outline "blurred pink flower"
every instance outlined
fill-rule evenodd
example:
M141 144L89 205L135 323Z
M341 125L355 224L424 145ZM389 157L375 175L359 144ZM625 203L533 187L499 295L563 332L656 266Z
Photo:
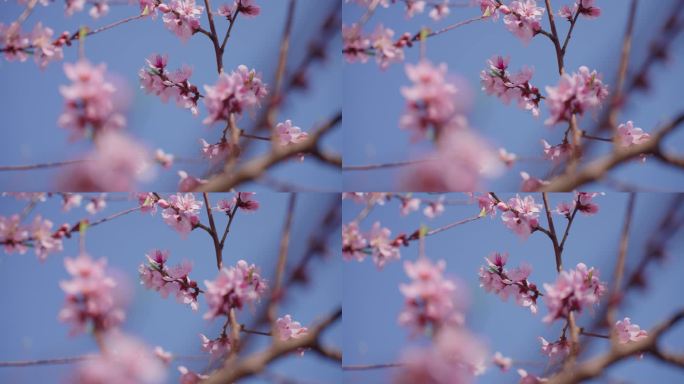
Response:
M220 316L227 316L231 308L241 309L246 304L253 304L257 302L267 289L266 281L259 275L257 267L253 264L249 266L245 260L239 260L235 267L224 267L219 271L218 275L214 281L205 280L206 290L205 297L210 310L204 315L205 319L213 319Z

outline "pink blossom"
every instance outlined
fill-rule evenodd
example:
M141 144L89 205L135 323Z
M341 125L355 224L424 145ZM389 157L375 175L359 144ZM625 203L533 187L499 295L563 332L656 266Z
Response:
M174 357L172 353L163 349L161 346L156 346L154 349L154 353L156 357L166 365L170 364Z
M565 5L561 7L558 13L559 16L568 19L568 21L571 21L572 20L574 11L570 9L570 7L566 5Z
M277 319L276 323L278 336L281 341L287 341L287 340L300 338L302 336L307 333L308 329L304 327L298 322L293 320L289 314Z
M429 201L423 211L424 215L429 218L434 218L440 215L444 212L444 196L440 196L436 201Z
M534 70L525 66L520 72L511 75L507 70L509 59L499 56L495 56L488 60L488 68L482 71L480 76L481 80L482 88L488 95L494 95L501 99L505 104L509 104L513 100L517 102L518 106L523 109L528 110L536 117L539 115L539 104L541 100L541 95L538 88L534 87L530 83Z
M22 33L20 24L16 21L7 26L0 22L0 44L4 50L4 55L6 60L11 62L17 60L23 62L28 58L26 51L26 49L29 45L29 37Z
M54 235L52 230L53 224L50 220L44 219L39 215L34 218L34 220L29 230L30 232L30 236L33 240L33 244L35 252L40 261L45 261L49 253L62 251L63 247L61 236L57 235Z
M267 95L266 85L262 83L260 76L255 70L249 70L245 65L239 65L237 70L230 73L222 72L219 76L217 83L213 86L204 85L206 93L204 100L209 116L202 121L206 124L212 124L220 120L227 121L232 113L241 115L244 109L250 110L260 105L260 100Z
M538 338L541 343L541 352L548 356L551 361L559 361L569 354L570 350L570 345L564 337L559 340L555 342L550 342L542 337Z
M597 304L601 296L605 290L605 284L599 280L599 272L594 268L588 268L584 263L578 263L576 269L561 271L554 285L544 284L544 288L546 292L543 298L549 310L548 315L544 317L543 321L549 323L560 318L567 318L571 311L575 311L581 313L584 308L590 308Z
M400 259L400 254L398 246L390 239L391 231L387 228L382 227L380 223L376 221L373 225L372 228L366 236L373 260L378 268L382 268L387 262Z
M89 14L92 18L96 19L101 17L107 15L109 11L109 5L107 4L107 0L96 0L93 4L92 8L90 9Z
M488 194L483 194L477 197L478 205L480 209L482 215L489 215L492 217L496 216L496 209L498 202L494 197L487 193Z
M354 201L354 202L366 205L384 205L387 200L388 202L391 198L391 194L386 192L344 192L342 195L342 199L348 198Z
M601 14L601 9L594 5L595 0L576 0L575 9L579 8L579 13L584 16L591 19L599 17Z
M518 157L515 153L511 153L509 152L504 148L499 148L498 152L499 156L499 158L506 166L510 168L514 165L518 158Z
M404 353L401 360L405 362L398 374L394 378L393 384L413 384L417 383L426 384L466 384L474 382L474 376L482 374L486 368L487 350L484 344L476 337L465 329L457 328L444 328L435 335L433 345L429 347L411 349Z
M167 59L167 55L152 54L147 60L147 66L140 69L138 74L142 88L147 94L151 93L160 97L165 104L169 99L174 99L179 107L190 109L193 115L198 115L197 103L200 97L197 87L189 82L189 79L192 74L192 68L186 65L175 71L171 72L166 69Z
M254 199L255 192L237 192L233 199L233 204L237 205L238 208L244 211L248 212L252 212L258 210L260 205L258 201Z
M66 0L65 3L65 13L67 16L71 16L75 13L77 12L81 12L85 6L86 0Z
M558 162L568 158L572 153L572 146L566 141L558 145L552 146L545 140L541 140L543 147L544 154L544 158L551 161Z
M361 25L353 24L350 26L342 25L343 49L343 54L345 59L349 64L358 61L365 64L368 60L368 54L371 47L371 43L370 39L362 34Z
M195 177L190 175L186 172L181 169L178 173L180 179L178 185L178 190L182 192L188 192L196 190L200 186L208 182L208 180Z
M510 2L509 11L504 17L504 23L510 31L524 42L528 43L532 38L541 28L540 23L542 16L546 9L537 5L535 0L518 0Z
M403 188L410 190L417 190L433 192L456 191L473 191L482 189L483 180L499 175L503 166L495 149L486 141L471 129L455 129L443 132L437 143L437 150L430 160L418 163L414 166L404 175Z
M85 359L79 366L72 382L78 384L101 384L105 383L130 384L149 384L164 383L166 376L166 369L163 363L150 348L138 340L132 337L120 334L110 334L105 337L103 341L105 348L100 354L89 359Z
M21 225L21 217L17 213L9 217L0 216L0 242L4 243L4 251L9 254L16 252L23 254L28 250L24 241L27 241L29 237L29 231Z
M526 370L522 369L518 369L517 371L518 373L521 377L519 384L542 384L548 382L548 379L539 377L532 374L529 374Z
M254 264L250 265L244 260L239 260L235 267L223 267L214 281L205 280L206 289L205 296L209 310L204 316L205 319L213 319L220 316L227 316L231 308L241 309L246 304L250 305L256 303L266 291L267 287L265 280L259 275L257 267Z
M96 261L86 254L81 254L75 258L65 258L64 263L67 271L71 276L71 280L62 280L59 285L66 294L66 300L63 308L59 313L59 320L66 323L70 323L72 327L70 333L74 335L85 331L87 326L91 325L97 331L107 331L118 326L126 318L115 295L117 284L114 279L106 274L106 259L102 258Z
M443 63L438 66L433 66L428 60L422 60L417 65L407 64L405 68L408 78L413 83L411 87L402 87L401 92L406 100L406 109L400 120L400 127L413 131L413 140L425 138L429 130L433 129L436 134L448 128L458 128L463 126L462 118L456 115L457 108L455 96L457 92L456 86L447 80L447 65Z
M260 13L260 7L255 4L254 0L234 0L234 8L248 18L257 17Z
M401 206L400 213L403 217L414 211L416 211L420 208L421 200L417 198L406 197L402 197L401 200Z
M199 222L199 211L203 204L201 201L197 201L194 195L190 193L180 194L182 193L178 193L170 196L168 200L168 206L162 212L162 217L167 224L184 236L188 234Z
M407 18L411 18L417 14L422 13L424 12L426 4L426 0L407 0L405 1L406 11L406 16Z
M229 337L225 334L220 335L219 338L213 340L208 338L203 334L199 334L202 341L202 350L209 353L213 361L217 360L227 355L231 351L232 347Z
M222 199L217 202L217 207L214 208L217 210L223 212L230 215L233 209L233 202L229 200L225 199Z
M574 209L575 205L575 203L564 202L560 202L555 210L556 214L557 213L564 216L569 217Z
M395 62L400 62L404 60L404 53L402 47L393 41L394 31L389 28L385 28L382 24L378 24L374 32L369 37L371 47L375 49L375 54L376 60L381 69L387 69L389 65Z
M528 277L531 272L531 266L524 264L513 270L509 271L504 268L508 257L507 254L494 253L485 259L487 266L481 266L479 272L480 286L484 288L487 292L498 294L502 301L507 301L510 296L513 295L517 303L524 307L528 307L533 314L537 312L537 299L540 295L536 285L528 281Z
M384 8L388 8L390 5L390 1L395 2L392 0L345 0L345 2L353 2L364 8L370 8L371 6L375 7L380 6Z
M199 141L202 146L201 151L203 157L210 160L215 163L225 160L233 152L234 148L232 144L227 141L229 140L222 138L218 143L214 144L209 144L205 139L200 139Z
M62 211L67 212L76 207L78 207L82 204L83 196L80 194L68 193L64 193L62 196L63 201L62 202Z
M164 14L162 18L166 27L180 38L184 42L188 40L200 26L199 20L204 8L195 4L195 0L171 0L168 4L168 6L158 7Z
M608 95L608 88L603 83L599 74L595 71L591 71L586 67L582 65L577 72L570 74L565 73L561 77L560 81L556 87L546 86L547 96L546 101L550 111L551 116L544 122L548 125L553 125L563 121L570 121L573 114L583 115L585 111L598 109Z
M578 211L586 215L591 215L596 214L599 210L599 206L593 202L593 198L603 193L597 193L577 192L576 197L574 203Z
M639 325L631 323L630 317L625 317L624 319L616 322L615 329L619 343L624 344L631 342L636 342L648 337L647 331L640 329Z
M291 120L287 120L284 122L276 124L276 130L278 137L280 145L285 146L292 144L300 143L308 138L308 133L302 132L301 127L293 126Z
M429 327L438 330L445 325L461 325L464 321L464 316L459 310L455 301L456 290L457 286L455 282L443 276L446 264L442 259L434 265L428 258L420 258L415 262L405 261L404 266L406 273L411 280L410 284L400 284L400 290L405 298L404 308L399 316L399 324L409 327L414 335L422 333Z
M164 299L170 294L174 294L179 303L188 304L194 311L198 310L198 305L197 298L200 292L197 283L189 278L189 274L192 269L192 263L185 261L178 265L170 267L166 264L168 257L168 251L163 251L155 249L146 254L148 264L141 264L138 269L142 284L148 289L158 291Z
M549 184L549 182L538 178L533 177L526 172L522 171L520 175L522 179L522 183L519 191L526 192L532 192L540 190L544 186Z
M618 142L621 147L628 148L633 146L642 144L648 142L650 138L650 134L646 133L640 128L634 127L632 120L618 126Z
M207 375L199 374L195 372L191 371L185 366L179 366L178 369L181 375L179 380L180 384L198 384L202 381L207 379L210 377Z
M512 359L508 357L504 357L500 352L496 352L492 359L492 362L504 372L508 371L511 368L513 361Z
M57 45L53 44L53 30L47 27L43 27L41 22L38 22L35 26L30 36L31 44L34 48L34 59L41 69L44 69L50 61L63 60L63 53L61 45Z
M107 195L103 193L99 195L101 196L90 198L89 202L87 203L85 208L87 212L91 214L95 214L103 210L107 205L106 199Z
M65 110L59 118L58 123L61 127L71 130L71 139L85 138L92 134L96 135L103 131L123 128L127 124L124 116L116 111L113 100L116 90L113 84L105 80L106 70L106 64L101 64L95 67L86 60L81 60L74 64L64 63L65 74L73 83L68 86L60 86L60 92L65 99Z
M342 250L343 258L348 261L355 258L359 261L363 261L367 255L365 249L368 245L368 241L359 230L358 224L355 220L345 225L343 223L342 230Z
M168 168L172 167L175 158L173 154L168 153L164 152L161 148L158 148L155 152L155 161L163 167L168 169Z
M440 20L444 18L449 15L450 11L449 0L444 0L442 3L434 5L432 10L429 13L429 17L436 21Z
M504 14L506 14L510 12L507 6L504 5L496 0L475 0L475 3L479 3L482 15L486 18L493 17L491 18L497 19L499 15L497 11L499 11Z
M506 209L502 214L501 217L506 227L511 230L522 238L527 239L532 232L537 228L539 215L541 208L541 204L535 203L534 198L530 195L523 198L516 194L516 197L509 199Z
M151 163L151 159L146 148L126 135L116 132L103 132L95 138L95 149L86 155L84 162L75 165L64 171L58 180L58 189L63 190L96 191L129 191L134 189L136 182L149 179Z

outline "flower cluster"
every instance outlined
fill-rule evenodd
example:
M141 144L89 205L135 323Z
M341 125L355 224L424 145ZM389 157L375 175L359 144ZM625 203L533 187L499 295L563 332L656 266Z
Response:
M628 148L632 146L639 145L648 142L650 139L650 134L646 133L640 128L634 126L632 121L628 121L627 123L621 124L618 127L618 142L621 147Z
M545 338L541 337L538 338L541 344L541 352L548 356L551 361L562 360L570 351L570 345L566 338L563 335L558 341L552 342L547 341Z
M261 8L253 2L255 0L234 0L232 5L226 4L219 6L218 10L218 14L225 17L229 20L234 20L234 18L237 13L241 13L248 18L252 18L257 16L260 14Z
M565 159L569 158L572 153L572 146L566 141L564 141L560 144L552 146L545 140L541 141L543 148L544 158L550 161L559 162Z
M636 324L632 324L629 317L625 317L624 319L616 322L615 329L619 343L624 344L631 342L636 342L648 337L647 331L643 330Z
M175 295L179 303L188 304L194 310L198 310L198 305L197 298L200 292L197 282L190 279L188 275L192 269L191 263L186 261L178 265L170 267L166 264L169 255L169 251L153 250L146 254L148 264L141 264L138 269L140 276L141 282L145 287L159 292L164 299L170 294Z
M41 69L44 69L50 61L57 61L63 59L63 46L70 43L69 35L66 31L56 39L53 39L53 30L48 27L44 27L40 21L36 24L30 34L24 34L19 23L14 22L7 26L0 22L0 43L6 60L11 61L17 60L22 62L28 59L29 52L32 52L35 61Z
M537 298L541 295L534 283L529 282L528 278L531 271L531 266L524 264L520 267L510 271L505 269L505 265L509 254L494 253L485 259L487 266L482 266L479 271L480 286L484 288L487 292L492 292L498 295L503 301L507 301L510 296L514 296L517 303L522 306L529 307L532 313L537 313Z
M281 341L286 341L292 339L296 339L306 334L308 330L307 328L302 326L299 322L293 320L291 316L288 314L283 317L276 319L276 327L278 336Z
M106 274L106 259L93 260L88 254L81 254L75 258L65 258L64 263L67 271L71 276L71 280L60 281L60 286L66 294L65 305L58 315L61 321L72 324L71 334L83 333L90 324L93 330L100 332L107 331L119 325L125 319L125 314L121 308L115 295L117 284L113 278Z
M9 217L0 216L0 241L4 246L4 251L9 254L16 252L22 254L26 252L28 248L27 245L30 241L39 260L44 261L50 252L58 252L63 249L62 240L64 233L61 229L54 232L52 231L53 223L47 219L43 219L40 215L36 216L30 226L26 227L21 225L21 217L16 214Z
M393 240L390 238L391 230L381 226L380 222L375 222L366 237L371 254L374 262L378 268L382 268L387 262L400 259L399 245L401 245L401 241Z
M147 149L135 140L124 134L113 131L108 131L100 134L95 138L95 149L86 155L84 161L73 166L64 171L58 180L59 190L98 191L133 191L137 181L143 181L149 179L152 162Z
M237 70L230 73L222 72L219 76L217 83L213 86L204 85L206 93L204 100L209 116L202 121L206 124L212 124L220 120L228 121L231 114L235 114L239 115L246 109L251 109L259 105L261 99L262 99L268 94L266 86L254 69L250 70L245 65L239 65Z
M217 339L210 339L203 334L199 334L202 341L202 349L210 354L212 360L217 360L222 357L227 355L232 349L232 345L229 337L223 332Z
M545 10L544 8L537 5L535 0L521 0L519 1L512 1L508 7L503 6L499 7L499 11L505 15L503 19L506 26L512 33L524 42L528 42L540 31L541 27L540 22Z
M532 68L525 67L519 72L515 74L511 74L507 71L509 59L501 56L496 56L488 60L488 68L482 71L480 76L481 80L482 88L488 95L494 95L501 99L505 104L509 104L513 99L517 102L520 108L530 111L535 117L539 115L539 104L542 98L538 88L531 85L530 81L534 72Z
M384 205L387 200L388 202L391 198L391 194L386 192L342 192L342 199L349 199L357 203L367 205Z
M164 14L162 18L165 26L183 41L187 41L200 27L200 18L204 8L195 4L195 0L171 0L168 5L163 3L159 4L157 8Z
M547 96L546 101L550 111L551 116L546 120L546 125L553 125L563 121L570 121L573 114L583 115L586 110L599 108L608 95L608 87L602 83L601 77L595 70L591 71L585 66L581 66L577 72L570 74L565 73L561 77L560 81L556 87L546 86Z
M285 146L302 142L308 138L308 133L302 131L300 127L293 126L291 120L287 120L284 122L276 124L276 131L278 138L278 142L280 146Z
M412 280L410 284L400 284L400 290L405 298L405 306L399 316L399 323L410 328L414 334L421 334L431 327L435 332L444 326L464 324L464 316L459 310L455 298L457 287L455 282L443 276L446 264L442 259L434 265L428 258L420 258L415 262L405 261L404 266L407 275Z
M126 335L118 334L109 334L103 339L104 351L100 354L84 360L79 366L74 376L70 382L77 384L128 383L155 384L164 382L166 378L166 369L162 360L147 346L140 341Z
M342 226L342 250L343 258L348 261L356 258L359 261L363 261L366 256L365 250L368 245L368 241L359 230L358 224L355 220Z
M220 316L228 316L229 311L234 308L241 309L246 304L252 304L258 301L267 288L266 281L259 275L257 267L254 264L250 265L244 260L239 260L235 267L223 267L214 281L205 280L206 290L205 296L210 310L204 316L205 319L213 319Z
M422 60L417 65L406 64L406 74L413 84L409 87L402 87L401 92L406 100L406 110L399 121L402 128L412 130L414 134L414 139L424 139L430 128L434 129L435 136L440 135L441 131L456 128L461 128L465 125L463 117L457 114L457 107L455 97L457 90L456 86L447 79L447 65L443 63L436 67L427 60Z
M484 139L474 131L470 129L453 129L440 134L436 150L430 159L419 163L404 175L404 188L408 190L418 190L434 192L440 192L450 190L472 191L482 189L483 179L494 177L500 174L503 164L498 155L497 151Z
M594 268L588 268L584 263L579 263L574 270L564 270L560 272L556 281L553 285L549 284L544 284L545 293L543 299L549 310L548 315L544 317L543 321L549 323L560 318L567 318L571 311L575 311L581 313L584 308L590 308L598 302L605 289L605 284L599 280L599 271Z
M103 63L96 66L91 65L87 60L81 60L73 64L65 63L64 70L67 77L73 82L70 86L60 86L60 92L65 99L65 110L59 118L58 122L61 127L72 130L71 138L75 139L89 136L88 129L92 129L91 134L95 135L102 131L122 128L127 124L124 116L116 111L113 99L115 95L116 89L113 84L105 79L106 71L106 65Z
M591 19L599 17L601 14L601 9L593 4L595 0L576 0L572 8L566 5L561 8L558 13L560 17L563 17L567 19L572 22L575 14L584 16L585 17Z
M405 363L393 382L397 384L409 384L418 383L433 384L456 383L473 383L474 376L482 374L486 370L487 350L485 346L477 337L466 330L458 328L447 328L435 334L433 346L427 348L413 349L406 352L402 358Z
M142 88L148 93L152 93L161 98L164 103L170 99L174 99L178 106L190 109L194 116L198 114L197 103L200 97L197 86L190 84L188 80L192 74L192 69L185 65L176 71L170 72L166 70L167 60L167 55L152 54L147 60L147 67L141 68L139 72L139 76Z
M537 204L531 194L523 198L517 195L509 200L507 204L498 204L497 207L503 211L501 217L506 227L507 227L522 238L527 239L532 232L538 227L538 220L541 209L541 204Z
M183 235L187 235L199 222L199 211L203 203L195 199L195 196L191 193L183 194L180 193L169 196L168 200L159 200L158 205L165 210L162 211L162 217L167 224Z

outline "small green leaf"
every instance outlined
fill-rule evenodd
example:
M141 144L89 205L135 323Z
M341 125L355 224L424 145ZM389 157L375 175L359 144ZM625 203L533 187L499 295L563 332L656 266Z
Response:
M79 233L82 235L84 235L89 226L88 222L87 220L83 220L79 222Z
M422 224L419 230L419 238L424 238L427 234L429 232L429 228L426 225Z
M484 12L483 17L488 17L492 15L491 10L491 8L489 7L487 7Z
M423 41L427 38L430 33L430 29L428 28L422 28L420 32L420 40Z
M482 218L486 216L487 214L486 209L483 207L480 212L478 216L480 218Z
M143 16L147 16L150 12L149 7L150 6L146 5L142 13Z

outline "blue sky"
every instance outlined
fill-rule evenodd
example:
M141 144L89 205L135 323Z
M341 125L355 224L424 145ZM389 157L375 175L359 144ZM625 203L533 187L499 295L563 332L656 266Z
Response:
M469 88L461 91L473 94L473 104L468 116L471 124L497 147L504 147L520 156L540 158L542 154L541 138L557 145L563 134L563 127L548 128L543 123L548 115L547 106L542 106L539 120L514 105L506 106L497 98L488 96L480 90L479 75L489 58L495 55L510 56L510 69L515 72L525 65L535 67L533 83L543 91L545 85L555 85L558 79L557 64L552 44L542 36L535 37L527 47L506 29L501 21L479 21L427 40L427 57L435 63L446 62L452 76L462 79ZM409 144L410 133L399 129L398 123L405 102L398 89L408 84L403 64L394 64L383 73L372 59L366 64L344 64L344 165L359 165L390 162L418 158L431 147L426 144ZM615 76L628 10L627 1L596 1L603 11L601 18L593 20L579 18L565 58L567 71L576 71L579 66L585 65L604 74L604 81L614 90ZM656 65L652 71L653 90L638 94L618 117L621 122L632 120L647 132L682 111L681 92L681 71L684 54L679 35L667 65ZM434 30L478 15L479 8L455 8L445 20L435 22L424 13L406 21L402 5L380 8L365 26L368 33L379 23L395 30L395 37L404 32L416 33L424 26ZM674 3L670 0L639 2L631 60L633 70L644 60L652 37L661 33L659 27ZM680 190L684 184L682 173L649 159L645 165L638 162L621 167L613 175L616 179L666 191ZM344 190L366 191L395 190L401 170L344 172ZM520 187L520 171L525 170L538 177L545 176L548 165L538 162L526 162L520 164L504 176L489 183L489 189L515 191ZM354 4L345 4L343 8L343 23L349 25L359 19L363 10ZM666 149L677 151L684 142L684 133L678 131L666 143ZM419 48L406 49L406 64L419 61ZM596 116L587 115L579 122L582 128L592 128ZM557 19L561 35L565 36L568 23ZM595 148L601 148L599 154L611 149L604 143L597 143ZM570 0L552 2L556 9ZM548 21L545 14L542 26L548 30Z
M184 44L166 28L159 17L134 21L86 39L86 56L92 63L106 62L110 72L126 82L133 97L128 115L128 131L153 150L158 147L184 158L200 158L200 137L214 143L220 137L220 127L209 128L200 122L206 114L202 105L198 117L172 103L164 104L155 96L146 94L139 87L137 71L145 65L145 60L151 53L168 53L170 69L179 68L184 62L195 69L190 81L201 89L203 84L213 84L217 78L213 49L207 38L199 33ZM29 164L79 158L92 145L88 142L68 143L68 132L56 124L63 107L63 100L58 91L59 86L68 83L60 63L52 63L42 72L31 59L24 63L0 61L0 96L3 119L3 139L0 145L0 165ZM272 84L277 63L278 49L286 12L287 1L256 2L262 6L262 14L253 19L238 18L224 56L224 66L229 71L242 63L261 72L266 82ZM329 46L330 58L323 64L313 64L308 92L295 92L279 113L278 120L290 119L306 131L333 116L341 107L341 56L332 53L342 50L338 33ZM24 30L30 30L38 20L50 27L58 34L65 30L74 31L81 25L97 27L137 14L139 9L137 4L112 6L110 14L99 20L94 20L85 12L69 17L64 16L62 3L57 2L47 7L38 6L24 25ZM337 0L297 1L289 58L290 68L298 65L306 53L308 44ZM310 158L301 163L293 161L278 167L271 173L272 177L306 187L331 191L339 190L341 183L339 171ZM0 172L0 184L11 190L51 190L58 174L54 169L28 172ZM160 170L155 182L142 185L141 189L176 190L178 179L176 171L183 169L194 175L201 176L207 167L195 164L180 164L169 170ZM7 24L16 19L24 8L15 2L4 2L1 7L0 22ZM341 136L339 127L324 139L324 147L340 152ZM76 46L65 49L65 63L77 60ZM262 153L268 150L268 143L259 142L252 146ZM241 127L249 128L253 120L247 115L241 119ZM228 22L217 19L217 29L224 32ZM202 14L201 23L207 28L206 15ZM258 185L249 185L250 189L264 189ZM213 2L215 8L222 2Z
M466 315L467 326L487 342L492 353L498 351L514 359L537 363L522 367L534 373L541 373L545 367L547 357L541 354L537 337L558 338L561 324L546 325L540 321L547 312L545 305L540 303L537 315L511 301L505 302L479 288L478 269L484 262L483 258L496 251L509 253L508 265L512 268L525 261L533 266L530 280L538 284L555 281L556 274L554 256L550 240L541 233L534 234L525 242L505 228L498 216L493 219L489 217L442 232L426 239L426 255L434 261L444 259L447 264L446 275L463 280L469 291L471 306ZM389 363L399 361L401 351L408 346L419 344L420 340L410 340L408 331L398 325L397 318L403 306L403 297L397 287L409 281L404 272L402 260L417 260L419 247L414 243L401 250L402 261L386 264L384 270L378 270L370 260L346 262L342 271L347 282L352 275L354 284L343 284L344 317L344 365ZM610 281L616 258L619 238L627 203L627 194L611 193L596 199L600 207L599 213L590 217L578 215L566 244L563 262L568 268L582 262L599 269L602 281ZM684 287L681 277L684 260L679 256L684 242L683 236L675 236L668 249L668 258L664 265L651 266L647 273L650 289L644 292L634 292L617 314L617 318L629 317L643 328L649 329L681 307L681 300L677 295ZM418 212L405 217L400 216L398 202L394 201L375 208L361 226L362 231L368 230L376 220L392 230L392 237L402 233L411 233L423 223L432 229L479 214L477 205L449 205L444 214L431 221ZM661 194L639 194L637 200L627 259L628 272L643 255L646 241L674 196ZM606 376L630 383L672 383L682 381L680 371L646 357L642 360L629 359L612 368ZM369 371L344 373L346 383L376 384L386 382L396 370L391 368ZM505 374L494 368L478 378L477 383L517 383L519 378L514 369ZM680 326L663 338L663 346L681 354L684 350L684 327ZM357 204L345 199L343 203L343 222L347 223L355 217L362 208ZM593 356L607 349L605 340L597 339L584 357ZM589 311L578 316L579 326L590 325L594 318ZM551 194L550 199L552 205L572 198L569 194ZM447 200L467 200L464 194L450 194ZM565 228L558 215L555 220L557 232ZM498 194L501 199L508 199L512 194ZM437 198L418 193L417 197ZM541 196L535 195L535 200L541 203ZM540 220L546 227L546 219Z
M159 212L153 216L135 212L90 229L86 236L86 249L93 258L106 257L110 266L129 279L133 294L123 329L153 346L159 345L176 354L202 356L198 334L219 335L221 321L209 322L201 318L207 307L202 297L198 313L170 298L166 299L138 284L137 268L145 259L145 253L153 248L170 249L170 263L175 264L186 258L195 264L190 276L202 286L205 279L213 280L216 275L214 249L208 235L202 231L192 232L185 240L163 222ZM0 258L0 288L5 294L0 301L3 311L0 321L3 341L0 346L0 361L65 357L96 352L97 347L91 337L84 335L73 338L68 336L69 327L56 319L65 296L58 286L59 281L69 278L63 266L63 258L76 256L78 249L78 237L64 241L64 251L50 256L42 265L31 251L24 255L1 253ZM239 213L234 222L224 250L224 262L233 264L240 258L261 267L262 275L272 283L288 194L257 194L261 208L254 214ZM280 314L290 313L303 324L309 324L336 309L341 303L341 259L335 251L341 246L337 229L326 243L333 252L326 259L314 258L310 265L311 285L291 288L289 299L281 305ZM321 215L329 209L330 204L339 204L339 196L332 194L300 194L297 201L289 252L288 269L300 260L307 246L310 234L318 228ZM340 368L308 351L303 358L287 357L273 364L270 370L304 382L340 382ZM66 377L74 366L45 366L28 368L0 368L0 382L24 383L55 382ZM53 198L33 211L58 223L73 223L88 216L82 206L64 214L58 199ZM0 197L0 216L21 212L26 203L10 197ZM133 201L110 202L107 210L89 218L93 220L135 206ZM177 365L185 365L197 370L203 369L206 363L199 361L172 362L168 382L178 382ZM339 322L324 335L324 341L339 348L342 341L342 330ZM255 336L248 352L265 347L270 340ZM253 313L247 308L239 314L239 321L249 324ZM265 383L263 379L250 379L246 383ZM217 226L223 229L224 219L218 218ZM214 203L220 198L213 194L210 198ZM202 212L202 222L206 223L206 213Z

